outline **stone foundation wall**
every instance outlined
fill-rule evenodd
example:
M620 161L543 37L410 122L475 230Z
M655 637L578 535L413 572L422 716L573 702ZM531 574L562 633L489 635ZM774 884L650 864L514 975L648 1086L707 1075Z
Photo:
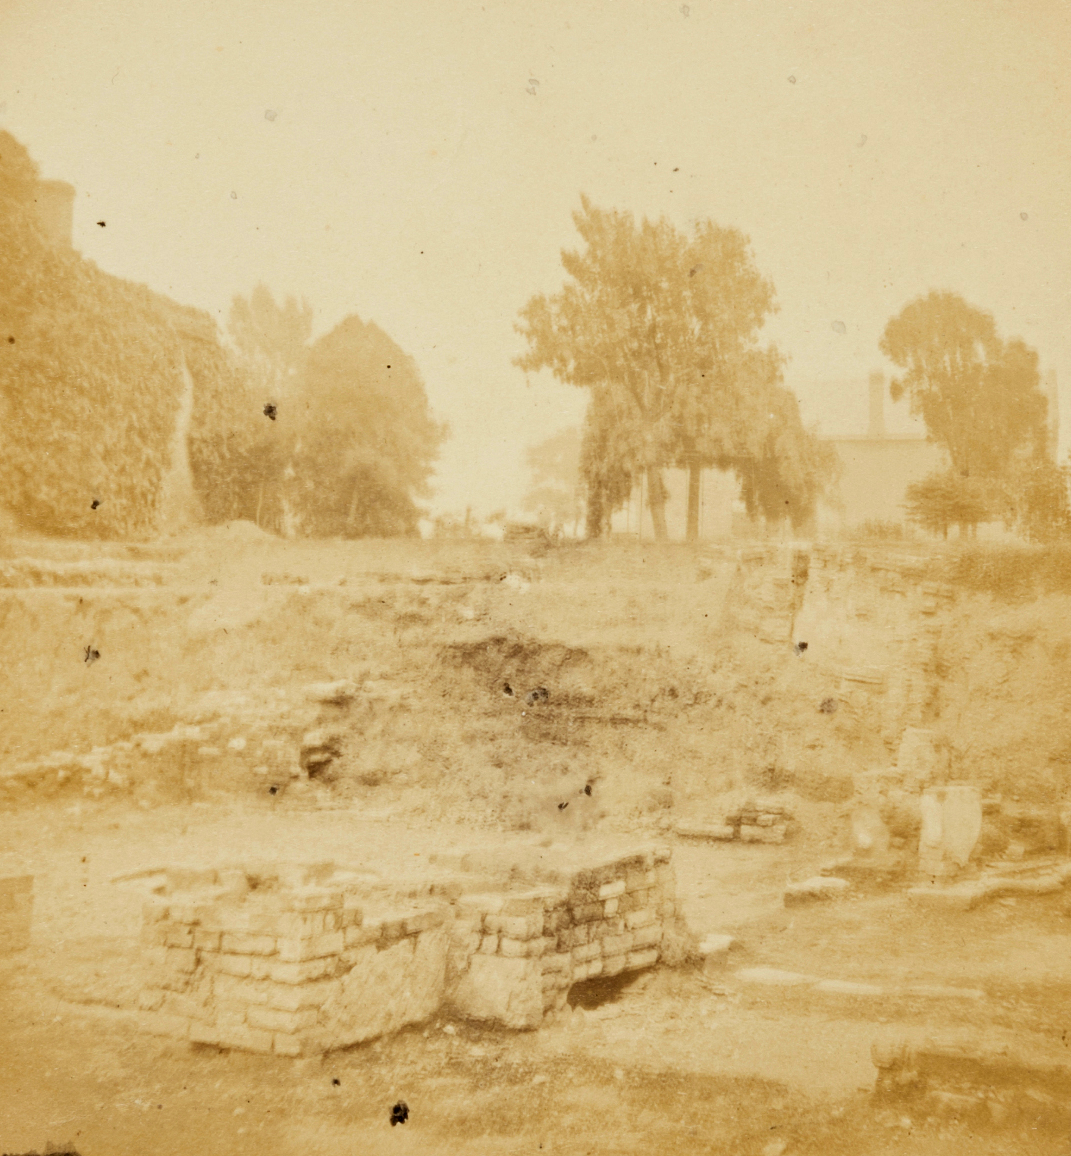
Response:
M143 932L151 978L140 999L149 1030L196 1043L292 1056L317 1053L358 1043L428 1017L441 1005L444 992L448 908L440 903L394 910L364 911L353 886L338 878L318 881L312 871L273 879L236 872L174 873L165 895L146 903Z
M460 900L451 942L450 1004L462 1015L515 1028L538 1028L546 1012L563 1008L573 984L599 976L611 976L652 966L659 960L665 922L676 917L675 878L668 851L648 851L578 870L564 885L515 894L467 895Z
M452 875L410 886L405 898L387 896L379 883L329 865L263 870L173 870L143 912L143 941L149 978L138 1000L148 1031L206 1045L293 1056L317 1054L356 1044L421 1021L444 1008L464 1017L516 1029L537 1028L547 1012L563 1007L574 983L651 967L660 960L665 924L677 917L674 874L669 852L648 850L559 872L554 885L521 891L488 891L487 880Z

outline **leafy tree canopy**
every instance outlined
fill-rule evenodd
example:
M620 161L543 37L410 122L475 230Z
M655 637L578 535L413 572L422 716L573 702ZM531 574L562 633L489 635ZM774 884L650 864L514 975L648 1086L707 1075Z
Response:
M573 220L586 248L561 253L568 279L558 294L534 296L521 311L518 327L529 348L516 362L524 370L550 369L560 380L590 390L581 462L588 493L589 532L600 533L610 512L628 494L635 476L647 470L656 535L665 536L663 485L658 470L670 465L751 467L770 450L772 429L788 411L779 395L781 360L775 350L758 346L760 328L776 307L773 285L756 269L747 238L737 230L702 221L687 235L665 220L636 222L630 213L600 210L584 196ZM807 438L797 419L773 438Z
M885 328L879 348L903 373L891 382L893 400L907 394L912 412L925 420L931 439L947 449L953 469L962 476L998 477L1007 471L1016 456L1044 455L1046 441L1047 399L1039 389L1038 354L1018 339L1001 340L992 315L969 305L956 293L936 291L910 302Z
M379 327L352 314L311 346L301 372L298 390L298 440L293 463L297 478L299 513L305 532L319 536L380 536L416 533L419 514L415 499L427 495L436 457L448 430L431 415L424 386L416 365Z

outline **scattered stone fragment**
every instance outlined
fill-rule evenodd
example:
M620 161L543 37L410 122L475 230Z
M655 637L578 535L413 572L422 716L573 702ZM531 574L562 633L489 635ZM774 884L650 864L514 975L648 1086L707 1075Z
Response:
M816 876L802 882L789 884L785 889L783 899L785 905L789 906L838 898L846 894L850 888L850 883L843 878L824 876Z

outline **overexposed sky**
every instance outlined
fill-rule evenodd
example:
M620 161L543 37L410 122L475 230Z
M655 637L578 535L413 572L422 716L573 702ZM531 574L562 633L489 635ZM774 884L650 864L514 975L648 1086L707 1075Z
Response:
M1021 335L1061 377L1064 453L1071 424L1071 6L1063 0L800 0L604 0L600 3L341 2L187 0L0 0L0 123L26 144L45 174L76 185L75 245L102 267L225 317L231 297L264 280L277 295L304 295L314 307L318 334L352 311L379 324L418 360L433 407L453 428L436 481L438 509L517 507L525 487L523 448L582 418L585 395L544 375L527 381L510 363L522 347L512 323L529 295L561 285L560 249L576 241L570 216L583 190L599 205L688 223L705 216L749 234L759 266L777 286L781 310L768 329L791 359L787 376L810 419L831 433L866 430L865 374L883 366L876 344L886 321L915 295L946 287L994 313L1001 333Z

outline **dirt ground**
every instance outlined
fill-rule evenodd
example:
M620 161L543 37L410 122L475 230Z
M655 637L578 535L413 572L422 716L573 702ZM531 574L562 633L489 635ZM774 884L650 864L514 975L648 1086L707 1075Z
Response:
M296 686L320 678L351 678L374 689L381 704L354 724L363 740L340 760L339 779L304 794L268 795L265 780L185 798L163 796L138 779L101 796L32 790L0 812L0 865L35 875L34 939L29 950L0 959L0 1152L22 1153L68 1143L85 1156L116 1153L560 1152L923 1153L1067 1152L1071 1133L1042 1112L996 1123L875 1103L872 1044L959 1035L1062 1062L1071 1046L1071 975L1063 895L997 902L971 912L937 912L912 906L902 892L856 892L840 902L786 909L782 889L847 849L846 798L838 783L882 755L881 737L858 736L859 722L818 713L827 674L728 634L724 612L735 564L693 555L538 558L500 548L284 551L259 542L231 551L226 542L152 561L165 576L152 589L8 589L5 747L8 762L125 739L137 730L218 717L247 735L285 711ZM737 942L721 970L659 968L586 1008L581 1002L535 1033L502 1033L440 1017L385 1039L312 1061L195 1048L144 1034L132 1009L142 977L137 940L145 883L115 878L166 864L326 859L400 876L450 850L566 840L588 845L615 834L671 845L685 917L694 934L731 933ZM676 819L708 818L749 792L774 789L793 800L799 830L782 846L702 843L673 834ZM741 971L766 967L884 988L882 996L749 982ZM818 789L792 781L784 734L831 764ZM503 694L503 685L550 688L547 706ZM399 1100L410 1107L406 1124L392 1127L389 1112ZM80 649L93 642L103 656L87 670ZM40 628L35 640L15 611L25 608Z

